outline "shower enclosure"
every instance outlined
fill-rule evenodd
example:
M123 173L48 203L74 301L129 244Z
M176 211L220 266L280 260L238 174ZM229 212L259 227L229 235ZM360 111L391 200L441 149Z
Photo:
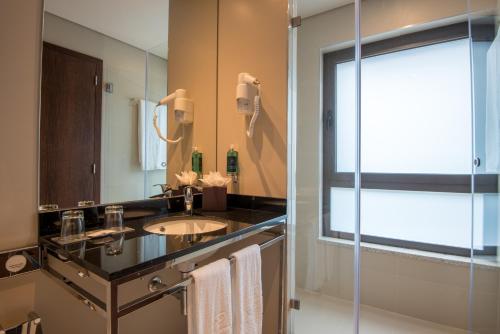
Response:
M289 333L500 333L499 219L500 119L500 40L498 36L498 0L401 0L291 1L291 16L302 16L301 26L290 29L289 172L289 293L291 299L300 300L300 310L290 311Z

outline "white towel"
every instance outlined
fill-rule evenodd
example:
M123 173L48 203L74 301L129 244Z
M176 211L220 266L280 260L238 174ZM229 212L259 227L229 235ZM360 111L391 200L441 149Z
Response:
M138 127L139 149L139 160L142 170L166 170L167 147L166 143L159 138L153 125L153 118L156 105L154 102L144 100L140 100L138 107ZM167 131L167 113L166 106L159 106L156 110L158 117L158 124L163 134L166 135Z
M191 272L194 281L188 286L188 334L233 334L231 300L231 283L230 262L226 259L221 259L195 270Z
M252 245L232 254L235 260L235 270L232 279L233 303L234 325L234 334L262 334L263 304L261 270L261 258L260 247L257 245Z

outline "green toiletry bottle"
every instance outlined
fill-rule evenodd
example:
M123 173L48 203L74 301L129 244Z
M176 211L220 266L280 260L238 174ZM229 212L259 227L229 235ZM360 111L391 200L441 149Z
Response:
M199 176L202 175L202 153L198 151L197 147L193 147L192 158L192 171L196 172Z
M227 175L235 177L239 173L238 158L238 152L235 150L233 145L231 145L230 149L227 153Z

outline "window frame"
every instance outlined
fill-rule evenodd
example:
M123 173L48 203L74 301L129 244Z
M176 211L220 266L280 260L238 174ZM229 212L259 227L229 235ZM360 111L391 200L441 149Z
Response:
M335 139L336 135L336 65L342 63L354 60L354 47L323 53L323 92L322 96L323 112L322 139L323 143L322 182L323 190L322 217L322 236L326 237L353 240L355 234L332 230L330 215L331 195L330 191L332 187L343 188L354 188L354 173L348 172L337 172ZM474 179L474 193L498 193L498 176L494 174L431 174L361 173L361 189L370 189L456 193L472 193L472 179ZM442 43L469 38L468 22L464 22L407 34L375 42L362 45L362 59ZM470 249L366 235L361 235L361 241L369 243L469 257L471 253ZM495 33L493 25L476 25L473 30L472 37L473 41L492 41ZM496 247L485 247L484 251L474 250L475 255L496 255Z

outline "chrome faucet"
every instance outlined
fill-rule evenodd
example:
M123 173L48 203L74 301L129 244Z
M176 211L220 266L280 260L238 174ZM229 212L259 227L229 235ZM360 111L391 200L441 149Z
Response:
M193 191L191 186L186 186L184 189L184 193L185 209L187 214L189 215L193 215Z
M156 184L153 186L160 186L162 191L163 196L168 198L173 196L173 191L172 187L168 184Z

